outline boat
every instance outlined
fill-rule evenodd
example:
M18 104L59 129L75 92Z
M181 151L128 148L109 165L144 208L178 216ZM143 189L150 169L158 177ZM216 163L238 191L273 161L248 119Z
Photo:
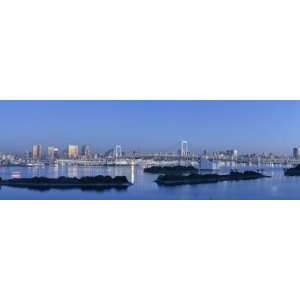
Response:
M45 166L45 164L43 163L27 163L26 166L29 167L41 166Z

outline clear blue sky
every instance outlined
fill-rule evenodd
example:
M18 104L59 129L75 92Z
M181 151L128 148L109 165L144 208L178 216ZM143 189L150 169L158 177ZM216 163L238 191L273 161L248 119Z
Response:
M121 144L124 150L154 150L169 151L176 150L181 139L188 140L191 151L201 151L205 149L210 151L235 148L243 152L259 152L290 153L292 147L300 145L300 101L134 101L0 101L0 123L1 127L0 144L0 152L22 152L31 148L32 144L39 143L44 146L53 145L64 149L67 144L91 144L93 151L101 151L111 148L115 144Z

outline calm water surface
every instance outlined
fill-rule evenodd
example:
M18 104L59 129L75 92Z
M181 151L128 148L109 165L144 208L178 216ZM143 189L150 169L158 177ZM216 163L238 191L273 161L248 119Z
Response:
M47 166L45 167L0 167L0 177L7 179L13 176L27 177L38 176L54 177L65 176L76 177L102 175L109 175L113 176L124 175L135 184L124 190L109 189L102 191L83 191L79 189L64 190L54 189L43 191L32 190L23 188L4 187L0 187L0 199L90 199L196 199L300 199L300 177L284 177L282 166L259 166L264 169L264 173L273 177L249 181L229 182L222 182L210 184L188 185L175 186L171 187L158 186L154 181L158 175L143 173L143 167L85 167L69 166L61 167ZM251 167L250 166L237 166L239 170L257 170L256 166ZM219 168L224 172L229 171L232 166L223 164Z

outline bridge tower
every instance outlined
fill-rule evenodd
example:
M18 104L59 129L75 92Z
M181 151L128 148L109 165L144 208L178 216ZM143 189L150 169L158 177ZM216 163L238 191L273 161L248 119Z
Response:
M183 140L181 142L181 153L180 151L181 157L187 157L188 155L188 142Z
M122 154L121 145L116 145L115 148L115 159L118 159L122 157Z

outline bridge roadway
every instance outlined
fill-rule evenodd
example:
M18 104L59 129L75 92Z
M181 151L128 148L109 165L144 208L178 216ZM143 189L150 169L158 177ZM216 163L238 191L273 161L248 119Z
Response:
M120 166L124 165L124 166L128 165L153 164L157 164L165 162L166 163L176 163L180 164L196 162L198 161L198 157L184 157L184 158L176 156L170 156L166 157L166 156L161 157L155 156L138 156L134 157L125 157L117 159L109 158L96 159L92 160L72 159L59 159L55 161L59 165L75 165L94 166L109 165L111 166L116 165Z
M180 164L191 163L197 163L200 157L196 156L181 157L179 156L172 156L142 155L133 157L124 157L119 159L107 158L103 158L95 160L85 160L59 159L55 162L61 165L83 165L87 166L108 165L112 166L115 165L121 166L136 165L144 165L164 163L176 163ZM275 164L284 165L293 165L300 164L300 160L296 160L291 158L260 158L262 159L254 158L246 158L240 157L236 159L226 158L219 158L207 157L208 160L212 160L215 162L228 162L235 163L254 164L277 165Z
M255 158L244 158L232 159L220 158L218 159L214 159L215 162L232 162L246 164L256 164L275 165L277 164L282 165L295 165L300 164L300 160L298 160L290 158L263 158L259 159ZM212 158L208 158L211 160L212 160Z

